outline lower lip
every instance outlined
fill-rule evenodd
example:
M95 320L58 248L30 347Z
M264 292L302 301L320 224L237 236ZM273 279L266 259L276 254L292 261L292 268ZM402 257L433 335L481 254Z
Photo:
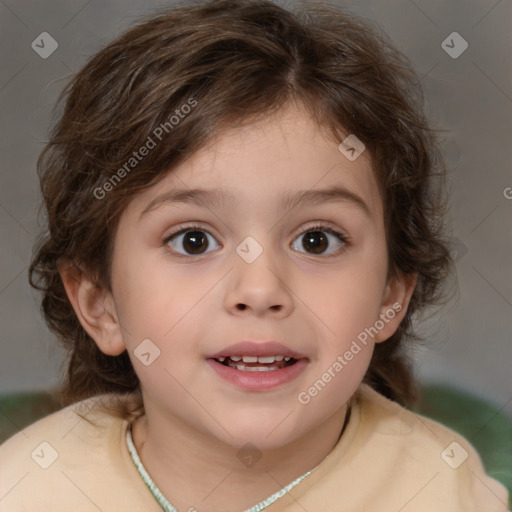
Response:
M208 359L207 362L222 378L243 389L253 391L259 391L273 389L285 384L296 378L304 369L308 363L308 359L300 359L294 364L281 369L268 371L249 372L235 369L224 365L213 359Z

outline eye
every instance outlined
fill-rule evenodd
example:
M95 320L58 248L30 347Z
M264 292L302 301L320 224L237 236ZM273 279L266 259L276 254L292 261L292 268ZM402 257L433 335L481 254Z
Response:
M164 244L170 246L176 252L185 256L196 255L201 255L209 252L207 250L211 244L210 239L216 243L215 238L209 233L200 227L198 226L189 226L170 235L164 240ZM186 252L180 252L181 248Z
M333 229L325 225L315 225L302 232L295 240L302 238L303 237L301 245L304 250L310 254L332 256L340 252L347 246L349 242L348 238L344 234ZM296 247L296 243L294 242L292 248L302 253L302 251ZM333 251L326 253L327 250L333 248Z

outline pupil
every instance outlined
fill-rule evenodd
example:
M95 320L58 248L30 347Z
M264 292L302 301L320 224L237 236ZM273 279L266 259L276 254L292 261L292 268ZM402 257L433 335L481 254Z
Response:
M190 231L185 235L184 239L184 243L187 247L186 248L188 252L195 254L199 253L204 252L201 248L202 244L206 244L205 250L206 250L208 241L204 233L200 231Z
M327 249L328 243L327 237L325 237L323 233L319 231L312 232L306 233L303 243L303 246L306 250L311 249L313 250L310 252L318 253L322 253ZM305 245L308 244L308 246Z

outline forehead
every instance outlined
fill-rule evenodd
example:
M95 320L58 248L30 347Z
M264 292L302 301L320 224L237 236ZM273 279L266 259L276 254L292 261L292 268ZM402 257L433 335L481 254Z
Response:
M309 194L310 204L315 202L313 197L315 190L338 189L338 195L363 199L370 216L377 217L382 214L381 200L368 153L364 152L353 161L349 160L331 136L299 108L288 108L272 116L234 128L225 128L210 139L206 145L167 175L159 182L136 197L132 206L141 214L155 207L155 203L162 194L179 190L182 198L192 189L216 190L212 193L196 198L209 206L224 207L236 212L244 208L267 208L272 205L290 209L297 205L298 195ZM317 194L316 203L321 202L323 196Z

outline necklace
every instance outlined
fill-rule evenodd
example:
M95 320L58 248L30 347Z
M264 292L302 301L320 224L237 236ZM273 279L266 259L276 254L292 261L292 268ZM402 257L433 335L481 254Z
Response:
M137 470L148 488L158 503L165 512L179 512L166 498L148 474L141 461L133 442L131 431L131 425L126 429L126 441L129 452ZM319 466L317 466L301 476L263 501L243 512L259 512L267 507L283 496L310 474Z

